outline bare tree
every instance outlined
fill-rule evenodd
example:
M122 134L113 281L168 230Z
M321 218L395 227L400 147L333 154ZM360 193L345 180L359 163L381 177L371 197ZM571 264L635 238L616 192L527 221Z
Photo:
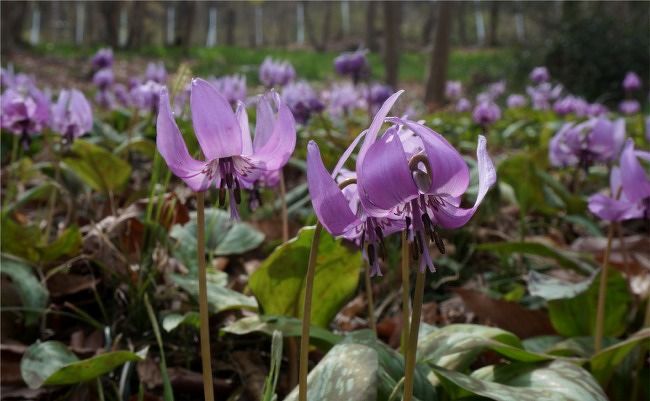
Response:
M2 16L1 33L1 41L3 54L17 45L23 45L24 41L21 36L23 31L24 22L29 3L25 2L16 2L2 1L0 4Z
M235 35L236 19L237 15L233 5L229 5L229 6L226 12L226 30L225 41L227 45L232 46L235 44Z
M500 8L498 1L492 1L490 4L490 18L488 35L487 42L488 46L496 46L498 43L497 35L498 37L499 14Z
M451 25L452 3L448 1L442 1L438 3L438 24L436 25L434 47L432 51L429 66L429 73L426 86L425 101L429 106L434 109L444 105L444 88L447 77L448 63L450 51L450 39Z
M426 46L429 44L432 35L433 29L436 23L435 18L436 20L435 11L435 7L433 3L428 6L429 12L427 13L427 17L423 26L421 34L421 40L423 45Z
M384 51L385 79L386 83L396 89L398 83L399 65L400 28L401 26L401 4L397 1L387 1L383 3L384 9L384 25L385 29L384 42Z
M117 48L119 43L119 34L118 30L119 22L119 14L120 4L109 1L102 1L99 8L105 24L105 40L112 48Z
M373 52L378 51L379 47L377 40L377 30L375 26L376 11L376 7L377 3L373 1L369 1L366 7L366 37L365 44L368 49Z
M465 19L465 3L461 1L456 4L456 16L458 28L459 41L461 45L465 46L468 42L467 33L467 27Z

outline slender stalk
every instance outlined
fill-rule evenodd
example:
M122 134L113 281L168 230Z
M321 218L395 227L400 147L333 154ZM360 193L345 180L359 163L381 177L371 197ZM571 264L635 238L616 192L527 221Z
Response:
M210 346L209 323L207 295L207 279L205 253L205 227L204 204L204 192L197 192L197 242L198 240L197 254L199 269L199 303L200 325L200 338L203 378L205 401L214 401Z
M280 188L280 192L282 213L282 226L283 242L287 242L289 239L289 231L288 214L286 198L286 189L283 171L280 169L280 180L279 184Z
M289 365L289 380L290 388L294 388L298 383L298 363L297 365L298 358L298 345L295 337L288 337L287 340L288 349Z
M609 228L606 248L603 262L601 270L601 274L598 297L596 321L594 344L595 352L599 352L602 347L603 329L604 331L605 306L607 282L608 265L614 231L614 224L610 224Z
M412 401L416 360L416 355L421 312L422 308L426 270L416 274L416 285L414 294L413 307L407 352L406 356L403 401Z
M368 307L368 323L370 328L376 336L377 332L375 316L374 303L373 295L372 284L370 276L370 270L366 263L364 263L365 292L367 297Z
M401 350L404 357L406 357L406 347L409 336L410 291L409 278L409 251L407 235L406 231L403 231L401 241L402 241L401 256L402 290L402 322L401 345Z
M58 188L55 186L51 195L49 199L48 212L46 220L46 227L45 231L46 237L49 239L51 228L54 216L54 211L56 204ZM55 172L54 177L55 183L58 183L60 179L60 165L58 160L55 155L53 163Z
M629 272L629 256L625 242L621 225L619 222L616 222L615 225L620 248L623 256L623 264L626 272Z
M313 237L310 252L309 259L305 281L305 296L303 309L300 351L299 380L299 401L307 401L307 384L308 362L309 341L313 284L316 267L316 261L322 226L319 221L316 226Z
M7 203L13 199L16 191L17 173L16 169L14 165L18 159L19 145L19 135L13 135L11 157L8 167L10 173L8 179L8 189L7 194L5 197L5 203Z

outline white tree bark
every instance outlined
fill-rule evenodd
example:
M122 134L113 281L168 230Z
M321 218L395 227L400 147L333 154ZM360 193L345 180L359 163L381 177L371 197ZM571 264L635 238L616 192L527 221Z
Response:
M475 9L475 17L476 25L477 41L479 46L482 46L485 42L485 36L486 36L484 19L481 5L479 1L475 1L476 8Z
M30 33L30 43L33 45L37 45L40 40L40 27L41 15L40 8L37 6L33 8L32 15L32 23Z
M305 18L304 5L299 2L296 5L296 19L297 33L296 40L299 45L303 45L305 41Z
M206 41L206 47L214 47L217 43L217 7L213 6L209 8L208 23L208 29Z

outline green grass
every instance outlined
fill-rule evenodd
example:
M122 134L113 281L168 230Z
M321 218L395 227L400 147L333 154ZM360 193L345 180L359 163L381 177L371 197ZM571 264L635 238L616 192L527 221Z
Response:
M300 77L312 81L318 81L334 79L333 61L338 52L318 52L307 50L289 50L266 48L260 49L220 46L212 48L193 48L186 50L174 47L146 47L137 51L117 51L117 57L162 59L170 69L176 68L181 61L190 61L194 74L204 76L238 73L246 75L250 83L254 84L258 83L257 72L258 66L267 56L290 61L294 66ZM448 73L449 78L474 83L482 83L511 76L515 70L516 60L512 51L503 49L484 49L480 50L456 50L452 52ZM400 81L404 83L424 83L426 79L426 72L430 56L425 52L405 52L400 59ZM69 45L42 45L33 49L36 53L65 57L72 57L86 60L97 48L81 48ZM384 68L380 54L374 53L369 55L373 79L382 80Z

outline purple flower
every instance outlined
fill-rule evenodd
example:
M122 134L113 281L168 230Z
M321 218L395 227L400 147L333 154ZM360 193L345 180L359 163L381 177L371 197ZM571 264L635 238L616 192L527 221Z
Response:
M294 68L288 61L276 61L269 57L267 57L260 66L259 73L259 79L265 87L270 88L277 86L282 87L288 84L295 79L296 75Z
M36 88L33 87L28 90L7 89L2 95L0 100L2 112L0 119L0 126L16 135L20 135L23 146L28 147L32 136L39 134L49 124L50 118L50 102L48 98Z
M554 111L561 116L564 116L572 113L579 117L587 115L589 105L584 99L570 95L556 101L553 106Z
M91 62L94 70L99 70L111 67L113 65L114 61L113 53L112 49L108 48L102 48L92 57Z
M471 110L472 106L471 102L466 98L461 98L456 102L455 109L458 112L467 112Z
M86 97L76 88L71 90L62 90L59 95L57 102L52 108L52 129L64 136L69 143L70 142L88 132L92 130L93 120L92 109Z
M371 84L367 96L367 101L370 105L373 111L375 111L379 109L389 97L393 94L393 90L390 86L378 83L373 83L375 84Z
M251 139L246 110L243 104L239 104L235 113L227 100L209 83L201 79L192 79L190 105L194 130L205 160L196 160L189 153L172 113L168 94L166 88L161 91L159 110L157 121L157 147L172 172L181 179L194 191L204 191L213 186L219 188L219 204L224 205L227 193L232 218L238 218L237 204L241 202L241 188L254 185L263 173L280 169L287 162L293 151L296 139L295 123L290 111L277 95L272 98L274 104L265 96L259 101L255 138ZM274 105L278 112L273 110Z
M339 116L347 115L350 111L366 107L365 99L355 86L349 83L345 83L343 84L334 84L328 92L323 94L327 104L327 108L330 114L334 116Z
M445 95L447 99L452 100L456 100L460 98L462 96L463 92L462 85L460 81L448 81L446 82L445 91Z
M474 122L484 127L492 124L501 118L501 111L498 105L492 102L488 101L483 101L478 104L474 109L472 116Z
M211 81L214 87L234 106L241 101L245 101L247 92L246 78L241 75L232 75L228 76L224 76L218 79L214 79Z
M129 91L124 84L117 84L113 86L113 93L118 103L123 107L130 107L132 103Z
M344 76L350 76L355 84L359 82L361 79L369 74L369 64L366 57L367 50L361 49L354 52L345 52L339 55L334 61L334 66L337 73Z
M101 107L107 109L112 109L116 106L116 101L115 96L110 90L106 89L104 90L99 90L95 95L95 102Z
M313 113L319 113L324 109L324 105L318 98L316 93L310 85L304 81L289 84L282 89L282 101L288 106L296 120L302 124L305 124Z
M100 91L108 89L114 82L114 76L113 71L109 68L103 68L95 73L93 77L93 84L97 86Z
M167 77L167 73L165 68L164 63L160 62L157 63L149 62L146 68L145 77L145 81L153 81L159 84L165 84Z
M385 236L405 227L416 258L420 259L420 269L428 268L434 269L428 249L428 240L425 234L444 251L443 246L435 227L456 228L467 223L496 179L496 171L486 151L485 138L480 136L478 149L479 191L474 207L468 209L460 208L460 199L469 186L469 169L462 157L443 137L420 123L400 118L386 118L390 109L402 92L398 92L389 98L376 115L370 127L356 139L346 151L331 175L324 169L316 144L312 141L308 147L308 184L315 212L323 226L335 236L349 235L355 232L360 233L362 245L368 244L364 251L372 264L372 274L380 274L377 260ZM355 213L334 179L362 136L364 141L358 154L356 163L357 185L360 206ZM380 137L379 132L384 122L392 124Z
M620 112L624 114L629 115L637 114L640 110L640 105L638 101L633 99L623 100L619 105L619 108Z
M508 108L518 108L525 107L527 104L527 100L523 95L517 94L513 94L509 95L506 102Z
M545 82L533 87L527 87L527 92L531 98L533 107L533 109L538 110L545 110L550 108L550 101L557 99L560 95L563 89L562 85L556 85L554 88L549 82Z
M587 107L587 111L586 114L591 117L596 117L607 114L609 112L608 111L607 107L600 103L592 103Z
M622 83L623 88L627 92L631 92L636 91L641 89L642 83L640 78L635 72L630 71L626 75Z
M538 66L540 67L536 67L531 71L530 75L530 79L536 84L544 83L550 80L550 75L547 68L543 66Z
M501 96L505 92L506 88L506 82L503 80L492 83L488 87L488 93L492 100L494 100Z
M0 69L0 85L8 89L10 88L15 89L21 91L26 91L30 90L36 87L34 79L30 76L26 74L22 73L15 74L12 67L10 66L6 69Z
M600 194L593 195L589 199L589 210L604 220L611 221L619 221L637 218L650 218L650 181L639 159L650 161L650 152L635 150L633 141L628 138L620 159L620 168L613 168L610 177L610 197Z
M142 111L156 113L158 105L160 101L159 99L160 93L164 86L154 81L148 81L145 83L137 86L130 91L130 100L133 105Z
M550 141L549 152L549 158L553 166L579 166L586 169L596 162L608 162L617 158L625 140L625 123L623 119L611 121L604 117L590 119L580 124L568 123L563 126Z

